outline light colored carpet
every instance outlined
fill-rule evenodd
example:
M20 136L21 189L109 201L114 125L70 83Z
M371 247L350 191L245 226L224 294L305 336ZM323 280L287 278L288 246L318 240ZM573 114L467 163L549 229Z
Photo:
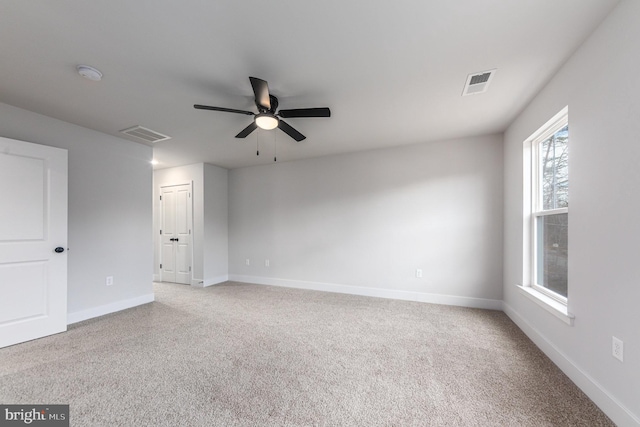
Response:
M501 312L228 282L205 290L174 284L155 284L156 302L70 326L69 332L0 350L0 403L70 404L72 426L600 426L614 424Z

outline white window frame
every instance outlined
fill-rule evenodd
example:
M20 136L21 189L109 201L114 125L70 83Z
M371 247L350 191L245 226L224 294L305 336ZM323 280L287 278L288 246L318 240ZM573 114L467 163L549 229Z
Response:
M524 296L568 325L573 326L575 317L568 311L568 299L542 286L538 285L536 276L537 272L536 223L537 218L547 215L564 213L568 213L568 208L555 209L545 211L541 210L541 192L537 189L540 174L538 150L541 143L568 124L568 107L565 107L533 134L524 141L523 174L524 181L523 192L523 211L524 217L523 225L524 229L523 238L523 278L522 285L516 286Z
M568 109L565 108L549 122L539 130L531 140L531 208L530 223L531 237L530 235L531 249L530 255L531 263L530 269L531 275L531 287L535 290L560 303L566 306L568 302L567 298L540 285L538 279L538 240L537 219L544 216L562 214L568 214L569 208L561 208L544 210L542 203L542 191L539 185L541 181L540 148L542 143L547 140L564 127L568 125Z

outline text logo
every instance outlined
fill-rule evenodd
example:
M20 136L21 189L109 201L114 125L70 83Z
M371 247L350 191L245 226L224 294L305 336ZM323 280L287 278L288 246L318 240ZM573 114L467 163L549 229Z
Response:
M0 427L23 426L46 427L69 427L69 405L0 405Z

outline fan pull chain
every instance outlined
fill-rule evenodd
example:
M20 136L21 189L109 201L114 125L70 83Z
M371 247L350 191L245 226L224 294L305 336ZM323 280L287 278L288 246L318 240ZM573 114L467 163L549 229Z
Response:
M260 132L259 128L257 133L256 131L256 146L257 156L259 156L259 136Z
M274 162L277 162L277 131L276 133L274 129Z

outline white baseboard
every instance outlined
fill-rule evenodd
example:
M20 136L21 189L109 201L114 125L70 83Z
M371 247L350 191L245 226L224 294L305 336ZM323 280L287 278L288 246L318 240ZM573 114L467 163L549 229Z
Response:
M569 378L617 425L622 426L640 426L640 419L629 410L594 379L580 368L552 343L548 340L534 327L522 317L510 306L503 301L503 310L507 315Z
M72 313L68 313L67 318L67 324L71 324L123 310L141 305L155 301L154 300L154 293L142 295L141 296L104 305Z
M224 275L220 276L203 280L204 279L193 279L191 282L191 286L198 287L206 287L218 284L223 283L229 280L229 276L227 275Z
M338 284L282 279L267 278L255 276L235 275L229 275L228 280L247 283L285 287L313 290L348 294L393 299L432 303L436 304L460 306L474 308L502 310L502 300L497 300L456 296L424 293L411 291L372 288Z

